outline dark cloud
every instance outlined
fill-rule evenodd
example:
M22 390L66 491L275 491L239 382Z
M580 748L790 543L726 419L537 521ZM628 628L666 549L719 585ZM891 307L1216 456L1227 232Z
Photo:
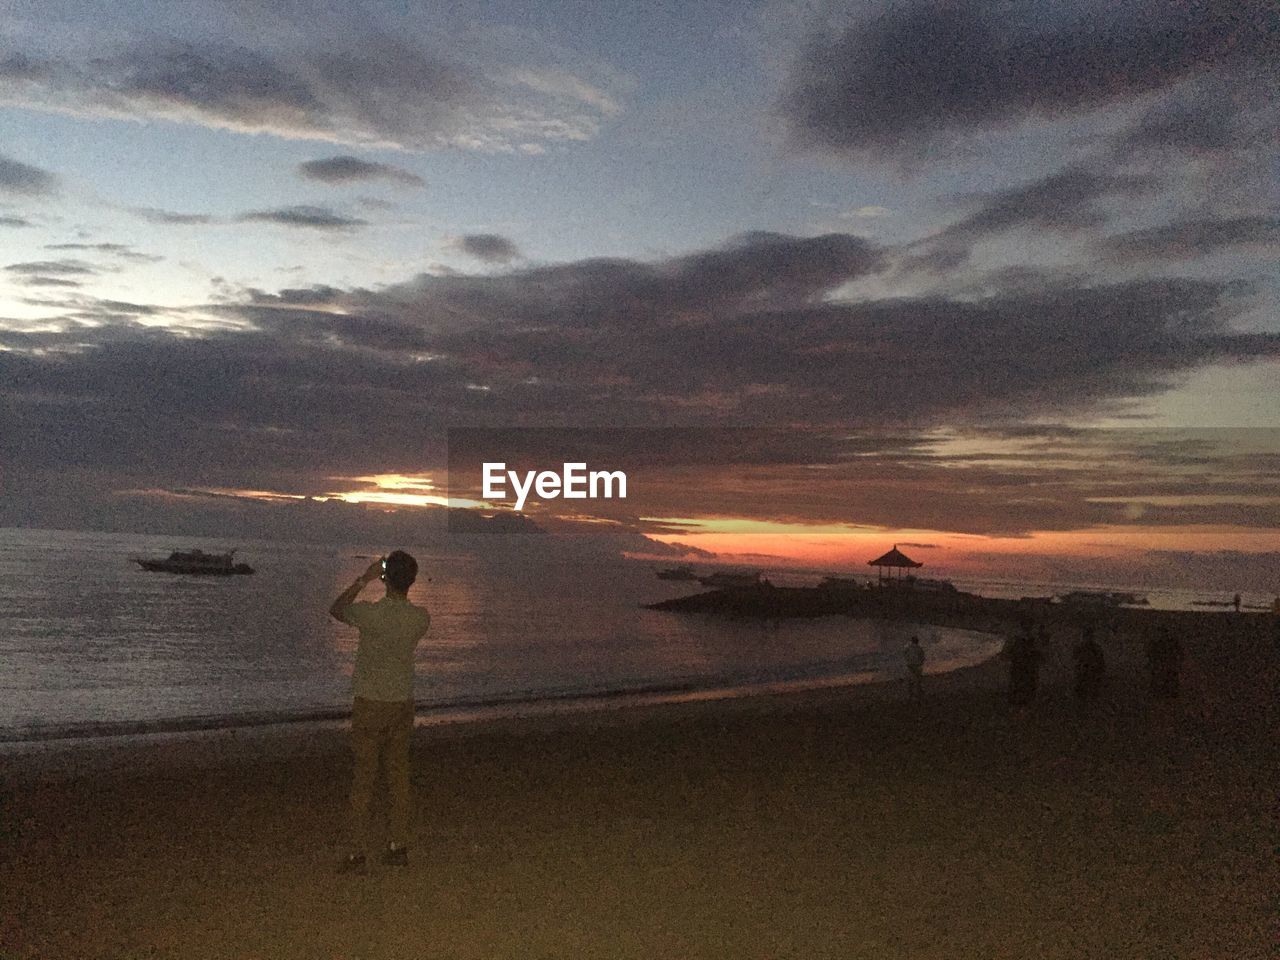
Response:
M1117 152L1121 155L1170 149L1193 153L1209 153L1226 150L1238 143L1237 124L1234 112L1220 103L1188 104L1175 103L1150 111L1117 139Z
M1280 217L1268 216L1186 219L1151 228L1123 233L1108 238L1098 246L1102 257L1131 261L1171 261L1194 260L1228 249L1243 247L1280 248Z
M510 411L529 401L525 417L576 420L584 399L609 388L598 382L601 357L584 378L561 373L554 340L580 326L584 342L608 335L594 327L612 326L629 353L672 333L661 328L672 322L693 323L753 307L812 302L830 288L873 267L878 256L863 240L840 236L800 239L765 235L741 240L725 248L651 264L628 261L593 261L483 277L423 277L384 291L301 288L203 308L199 313L254 326L251 330L202 329L197 337L134 324L131 316L108 303L67 304L56 322L76 323L74 333L0 331L0 342L13 349L0 357L0 379L11 392L44 399L21 406L20 426L10 435L25 463L51 465L64 458L125 470L138 468L202 478L208 473L255 471L367 470L423 456L446 423L508 420ZM498 337L509 324L524 344L513 354L488 356L485 329ZM604 413L625 418L634 393L620 381ZM668 406L644 387L638 409L652 412ZM529 324L559 330L542 352ZM62 350L68 343L79 345L56 364L29 351ZM500 380L503 390L492 395L468 388L490 378ZM400 415L368 418L387 403Z
M1133 175L1103 172L1085 165L1076 164L1024 184L963 198L963 202L975 205L972 212L930 237L908 246L898 264L900 271L940 274L949 273L968 263L974 243L1021 229L1070 233L1103 226L1107 219L1103 201L1147 195L1158 187L1160 181L1149 175Z
M10 264L4 268L7 272L31 275L41 274L46 275L89 275L98 272L92 265L82 261L69 259L48 261L32 261Z
M164 258L158 256L139 252L126 244L106 242L92 243L76 243L45 244L45 250L70 250L104 254L126 261L136 263L152 263L160 261Z
M290 335L411 351L458 390L449 403L514 422L721 423L769 424L781 419L818 425L916 422L1099 408L1166 389L1180 372L1220 359L1276 356L1280 336L1233 334L1227 326L1237 288L1227 283L1167 279L1100 286L1049 283L974 300L931 297L845 303L824 303L829 292L875 268L876 253L854 237L766 238L662 262L589 261L488 276L428 276L377 291L321 291L300 313L297 292L230 308L266 330L287 323ZM466 393L468 383L489 388L482 394Z
M0 154L0 192L14 195L33 196L49 195L57 191L59 181L55 175L45 170L19 161L7 156Z
M980 205L974 212L947 228L946 233L952 237L976 238L1023 227L1061 231L1072 231L1101 226L1107 216L1099 207L1099 202L1108 198L1138 196L1150 193L1158 187L1159 181L1155 177L1105 173L1076 164L1029 183L975 196Z
M1280 334L1236 334L1228 327L1236 288L1227 283L1167 279L1093 286L1064 281L980 298L921 297L833 303L831 293L881 268L881 254L864 240L845 235L800 238L766 234L743 237L722 247L654 262L591 260L484 275L423 276L376 290L309 287L255 293L170 318L183 326L182 335L135 323L140 306L85 299L62 306L69 332L0 330L0 378L10 397L12 453L53 470L63 459L120 470L153 471L172 485L246 482L246 475L328 476L347 471L399 470L429 461L449 424L786 428L799 446L835 462L860 462L877 449L896 449L903 467L884 473L886 512L911 460L901 441L877 439L867 450L833 454L829 438L867 427L915 427L1099 410L1165 389L1184 372L1215 361L1280 358ZM849 490L808 500L812 473L795 476L778 501L815 516L848 502ZM742 441L728 431L699 449L712 462L731 462ZM1014 474L1001 499L992 492L991 516L1003 509L1015 528L1038 510L1009 513L1008 491L1028 481ZM911 503L922 513L940 498L923 486ZM1109 506L1087 516L1115 517L1118 507ZM1065 506L1059 524L1082 514Z
M507 263L521 256L519 249L513 241L501 235L489 233L463 235L455 239L450 245L453 249L487 263Z
M218 45L203 48L187 44L155 47L125 61L106 59L94 65L96 70L114 79L113 92L123 103L140 101L155 105L156 111L188 110L233 123L240 120L249 125L265 125L273 112L288 122L303 118L319 106L314 94L300 77L262 53L239 47Z
M1229 157L1264 153L1280 144L1280 104L1274 94L1280 79L1256 72L1203 80L1182 85L1156 100L1135 120L1116 131L1111 138L1112 162L1145 164L1178 159L1178 155L1220 164Z
M1001 128L1029 118L1057 118L1116 104L1205 75L1255 70L1258 77L1274 74L1280 55L1280 29L1272 0L1195 3L1127 2L1046 7L1030 0L1015 0L996 9L975 0L956 3L920 2L887 8L811 38L791 73L781 105L800 143L859 158L905 157L944 147L948 136Z
M747 313L811 303L840 284L872 273L883 265L880 251L861 238L836 233L807 239L759 232L741 237L723 247L652 263L623 259L590 259L567 264L517 270L491 275L425 275L373 295L355 291L340 302L347 311L374 310L404 323L437 331L477 331L508 324L512 333L537 339L538 331L545 330L550 360L554 353L552 341L568 329L570 338L590 338L592 328L629 329L631 338L651 334L656 325L706 323L739 312Z
M448 146L496 150L521 149L531 143L588 139L618 107L605 85L545 57L521 57L515 44L474 44L466 48L450 37L448 56L423 46L416 35L397 35L372 23L333 34L310 11L281 9L278 17L292 20L276 41L244 34L240 43L189 42L163 36L125 48L106 42L90 56L0 52L0 102L41 109L120 117L157 118L239 131L330 142L423 149ZM223 15L231 22L240 11L229 3ZM532 40L520 49L528 54Z
M25 286L71 288L78 288L82 286L81 282L60 277L56 277L40 275L25 275L15 281Z
M127 245L115 243L87 243L77 242L71 243L45 244L43 248L53 250L77 250L94 251L108 253L128 253L130 249Z
M0 215L0 226L14 228L22 228L35 226L31 221L21 217L6 215Z
M245 212L236 218L241 222L267 222L285 226L327 230L347 230L367 225L368 221L339 214L326 207L307 205L298 205L274 209Z
M147 222L164 225L202 225L216 222L212 216L205 214L195 214L176 212L144 207L145 208L132 208L131 212Z
M342 155L308 161L298 164L299 174L305 178L329 184L343 184L380 179L413 186L422 186L425 182L421 177L401 168L381 163L366 161L350 155Z

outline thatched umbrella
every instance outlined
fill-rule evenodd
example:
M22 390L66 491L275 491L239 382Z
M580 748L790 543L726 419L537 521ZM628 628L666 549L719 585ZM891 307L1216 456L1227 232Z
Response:
M868 561L868 565L879 567L879 577L881 581L894 579L893 570L899 570L899 580L903 575L900 571L922 567L923 563L914 561L899 551L896 544L893 548L878 558Z

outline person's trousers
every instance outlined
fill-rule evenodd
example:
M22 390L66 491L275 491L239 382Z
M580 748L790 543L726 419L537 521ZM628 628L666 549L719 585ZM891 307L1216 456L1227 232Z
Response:
M361 851L368 850L369 832L369 812L380 759L383 763L390 800L389 841L407 846L409 839L410 805L409 750L414 718L413 700L390 702L354 697L351 730L354 767L350 799L350 839L354 848Z

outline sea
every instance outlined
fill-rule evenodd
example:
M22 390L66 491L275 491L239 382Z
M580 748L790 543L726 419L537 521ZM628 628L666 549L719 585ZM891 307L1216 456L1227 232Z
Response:
M328 617L329 604L385 547L373 544L309 544L91 532L0 528L0 743L145 735L178 731L339 720L349 711L357 631ZM431 611L432 627L418 649L415 695L420 723L567 709L605 709L655 701L715 697L901 678L903 647L913 633L921 637L932 673L985 661L997 652L1004 638L966 630L840 617L764 622L648 610L645 604L702 589L697 583L657 580L653 563L549 549L536 537L527 544L513 553L486 541L462 550L401 545L417 556L421 572L409 598ZM254 575L202 578L145 571L134 560L195 548L218 553L233 546ZM991 595L1023 596L1045 589L1046 584L957 584ZM805 577L781 570L772 577L781 585L803 582ZM361 598L378 599L381 586L372 584Z

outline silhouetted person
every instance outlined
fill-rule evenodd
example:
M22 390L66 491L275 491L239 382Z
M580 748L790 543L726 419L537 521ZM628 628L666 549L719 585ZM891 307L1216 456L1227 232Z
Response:
M1176 698L1179 693L1180 670L1183 658L1183 649L1181 643L1173 631L1167 626L1160 626L1149 639L1147 645L1147 654L1149 663L1151 692L1153 696L1163 699Z
M1101 646L1096 642L1094 629L1091 625L1084 628L1081 641L1073 648L1074 676L1074 690L1077 700L1084 702L1092 701L1098 696L1105 674L1105 659Z
M904 659L907 670L907 682L909 696L914 700L922 700L923 690L923 666L926 658L918 636L912 636L910 641L904 650Z
M340 872L366 873L369 810L380 757L383 762L391 800L390 842L382 860L398 867L407 864L410 812L409 750L414 718L413 687L415 648L429 628L430 618L426 610L410 603L406 593L417 577L417 563L411 555L398 550L375 562L331 604L330 615L357 628L360 634L355 660L351 730L354 766L350 799L349 852L338 868ZM353 602L362 588L381 577L385 583L385 596L376 602Z
M1239 613L1241 609L1242 599L1241 594L1236 593L1233 598L1232 602L1235 612Z
M1023 706L1029 704L1034 700L1038 684L1038 675L1042 654L1034 638L1030 625L1026 625L1021 632L1008 642L1003 652L1009 663L1010 668L1008 694L1008 703L1013 706Z

